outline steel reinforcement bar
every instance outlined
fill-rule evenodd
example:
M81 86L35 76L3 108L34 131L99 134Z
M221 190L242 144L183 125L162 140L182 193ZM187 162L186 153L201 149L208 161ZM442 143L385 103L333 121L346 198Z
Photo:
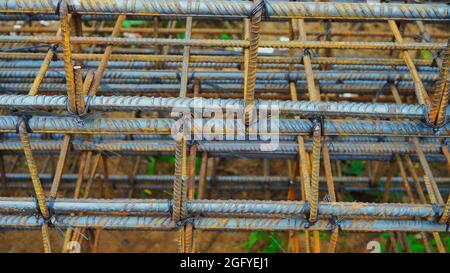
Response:
M81 141L73 140L70 147L75 151L102 151L134 153L143 152L174 152L176 142L168 140L122 140ZM392 153L407 154L415 154L416 151L412 143L408 142L335 142L326 143L331 155L340 154L388 154ZM268 143L263 141L196 141L194 144L199 152L220 153L236 153L242 155L246 153L260 153L269 154L269 152L263 150L263 144ZM63 140L52 140L35 139L30 142L32 151L59 151L64 144ZM289 142L282 140L272 152L274 154L285 153L294 155L298 153L298 144L293 141ZM450 148L449 143L443 144L433 142L431 143L421 143L420 145L423 151L429 155L440 155L443 145ZM16 140L5 140L0 143L0 151L19 151L23 150L23 146L21 142ZM312 152L312 143L309 141L304 143L306 151Z
M188 214L203 217L219 216L224 217L265 217L270 218L301 217L309 213L304 201L263 201L241 200L188 200L186 206ZM136 199L116 199L112 200L100 199L59 199L48 203L55 217L66 214L79 213L86 215L144 215L153 216L157 215L166 216L170 215L171 200L157 199L140 200ZM333 202L320 202L318 209L319 215L323 218L332 216L343 217L347 219L360 218L382 219L393 218L403 219L416 218L431 219L443 213L444 205L435 205L417 204L391 203L387 204L377 203ZM0 214L33 214L38 211L35 200L28 198L0 198Z
M254 105L256 111L278 111L281 113L287 113L305 116L320 116L380 118L390 118L423 119L428 115L428 107L423 105L404 104L370 103L326 102L296 101L287 101L257 100ZM191 111L213 111L216 109L224 109L227 111L240 112L244 112L244 101L236 99L173 98L126 96L97 96L95 97L85 97L85 103L89 103L89 109L109 112L114 111L149 111L162 110L171 111L174 109L188 109ZM13 110L37 111L60 110L66 110L68 101L66 96L44 96L0 95L0 109L5 108ZM447 109L447 116L450 116L450 109Z

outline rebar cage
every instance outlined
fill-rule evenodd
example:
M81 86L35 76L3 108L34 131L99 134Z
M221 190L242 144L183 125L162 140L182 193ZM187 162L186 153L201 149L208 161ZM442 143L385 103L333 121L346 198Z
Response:
M0 170L3 196L0 200L0 230L41 229L44 252L51 252L49 229L65 231L63 252L71 252L71 242L82 242L84 232L93 237L90 251L97 252L100 230L160 230L176 232L178 252L199 252L198 241L204 230L231 231L281 231L287 234L289 252L336 252L341 232L388 232L394 248L396 239L407 245L405 233L420 234L427 252L447 252L443 236L448 237L450 207L449 190L450 154L448 150L450 127L448 122L450 8L449 4L427 1L355 1L215 0L0 0L0 110ZM200 106L211 110L231 109L241 115L231 123L215 124L209 133L193 139L188 137L203 129L208 120L203 115L187 126L185 116L173 114L175 108L194 113ZM260 161L260 175L215 175L219 158L243 158ZM140 168L148 156L175 155L174 174L150 174ZM277 110L276 125L270 124L271 136L277 136L277 147L268 150L263 148L267 141L253 128L264 125L257 114L266 109ZM227 191L263 192L264 200L224 200L220 193ZM367 175L353 176L343 173L342 164L350 159L366 162ZM381 193L381 197L367 202L346 202L341 192ZM138 192L146 189L170 191L170 199L138 199ZM109 165L112 157L126 157L131 166L126 175L119 174ZM279 169L274 177L269 171L272 160L285 160L289 167L286 175ZM173 138L173 127L181 122L189 134ZM321 249L320 233L331 233L326 250ZM284 201L271 200L275 192L286 192ZM243 131L242 139L226 138L236 133L238 127ZM33 188L33 198L16 194ZM218 199L208 200L210 191L219 192ZM21 161L29 172L20 171ZM400 198L392 198L392 192L399 193ZM245 167L236 173L245 174Z

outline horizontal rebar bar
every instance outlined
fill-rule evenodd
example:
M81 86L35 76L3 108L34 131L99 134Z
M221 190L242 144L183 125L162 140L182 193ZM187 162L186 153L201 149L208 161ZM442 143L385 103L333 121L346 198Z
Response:
M56 33L58 29L54 27L32 26L34 27L18 25L16 26L0 26L0 33L6 33L15 32L19 29L21 33ZM134 26L126 29L126 33L163 34L185 34L185 28L159 28L155 32L155 28L139 27ZM222 34L225 32L231 35L243 34L243 30L239 29L232 29L202 28L196 28L192 29L192 34ZM349 31L337 29L333 29L327 34L331 36L341 36L350 37L367 36L367 33L363 31ZM86 26L82 29L84 33L110 33L113 31L113 27L94 27ZM260 29L260 35L272 35L276 36L283 35L288 35L289 31L282 29ZM383 31L370 31L370 37L392 37L392 33ZM443 39L447 38L447 35L440 33L429 33L430 38ZM322 36L324 32L312 30L307 33L308 37ZM417 38L417 34L406 33L402 37ZM87 16L80 16L83 18Z
M176 83L171 84L145 83L122 84L108 83L108 79L105 79L103 84L101 84L98 93L119 95L128 94L155 94L173 97L179 92L180 84ZM362 81L338 83L334 81L319 81L321 88L321 93L326 94L365 94L380 95L387 92L386 85L386 81ZM219 94L223 97L231 96L235 98L236 96L241 97L242 87L241 83L206 83L202 87L202 94L205 98L209 94L214 95ZM283 82L275 84L258 82L256 85L257 94L270 93L289 93L289 85ZM32 85L29 83L1 83L0 86L9 92L24 92L28 93ZM46 92L57 93L66 92L66 87L64 83L42 83L40 86L40 92ZM415 85L411 82L399 82L397 86L400 94L407 93L412 93ZM298 91L307 91L304 81L297 82ZM193 84L188 84L188 89L193 89ZM425 85L426 88L431 86Z
M207 182L206 189L213 192L220 192L229 191L227 192L253 191L259 193L269 191L277 194L285 192L289 189L289 182L281 184L273 184L265 185L264 183L258 184L224 184L210 185L212 184ZM172 177L171 183L154 182L148 183L141 183L138 181L133 185L123 181L113 181L111 186L114 191L119 194L133 190L138 190L165 191L173 189L171 184L174 178ZM350 193L365 193L370 194L374 192L383 193L387 190L382 186L376 187L364 185L355 185L339 183L340 184L336 184L337 192ZM32 185L29 184L29 181L25 182L14 181L6 183L6 190L32 190ZM58 187L62 190L74 190L76 187L76 182L66 181ZM404 193L406 191L403 185L394 185L388 190L397 193ZM440 184L439 190L442 194L446 194L450 193L450 188L448 184ZM45 189L50 189L52 185L49 181L42 184ZM321 184L319 187L321 191L326 191L326 185ZM297 184L293 186L296 190L300 190L300 185ZM327 182L324 180L320 182Z
M408 71L408 67L400 65L356 65L358 64L350 65L335 64L331 65L331 69L335 69L338 72L348 70L353 70L350 72L358 72L374 70L375 71L385 71L393 73L399 72L397 73ZM107 66L108 70L112 72L117 69L130 69L127 71L134 72L131 69L146 69L155 67L156 63L152 62L134 61L110 61ZM42 61L36 60L11 60L7 61L0 61L0 68L20 68L24 69L35 68L40 68L42 64ZM191 63L192 68L205 67L220 67L221 63ZM439 72L439 69L435 67L422 65L416 67L419 72ZM63 68L64 63L60 61L52 61L49 65L50 70L49 71L51 74L52 69ZM84 61L84 68L94 68L98 67L99 63L98 61ZM260 64L260 67L273 68L273 69L282 68L287 68L287 65L280 65ZM234 64L223 64L224 67L233 68L239 68L239 63ZM178 66L177 63L167 63L164 65L168 68L173 68ZM302 64L296 64L294 68L303 68ZM319 68L318 64L314 64L312 68ZM227 75L228 71L220 71ZM291 75L296 75L296 72L291 72ZM386 60L389 64L388 58L381 58ZM391 62L396 59L390 59ZM163 73L162 71L154 71ZM193 74L189 77L192 78ZM200 73L203 71L197 71ZM151 77L153 75L147 75ZM367 77L371 77L369 74ZM377 61L380 62L379 58ZM264 74L263 70L261 73Z
M318 17L323 18L369 19L422 20L450 20L450 8L444 4L410 4L388 3L345 3L323 2L294 2L265 0L265 14L270 17L293 18ZM143 0L106 2L101 0L91 0L87 1L75 0L68 0L72 12L82 14L103 14L114 13L118 14L161 15L210 16L231 17L235 16L245 17L250 16L253 8L252 3L248 1L186 0ZM59 0L42 1L24 0L1 0L0 5L0 12L17 13L55 13Z
M335 64L384 65L405 65L404 61L400 59L387 58L383 57L376 58L358 57L312 57L310 61L314 64ZM138 54L113 54L109 57L111 61L131 61L167 63L182 63L182 55L160 55ZM193 65L200 63L209 67L228 67L232 64L237 66L243 62L243 56L220 56L194 55L189 58ZM275 64L279 65L296 64L303 64L303 56L297 57L259 56L257 60L258 65L262 65ZM45 58L46 53L3 52L0 52L0 59L11 60L41 60ZM101 60L103 54L91 53L74 53L72 56L74 60L84 61L89 60L96 61ZM430 66L434 63L432 59L414 59L413 62L415 65L426 66ZM63 54L58 52L56 55L58 59L63 59Z

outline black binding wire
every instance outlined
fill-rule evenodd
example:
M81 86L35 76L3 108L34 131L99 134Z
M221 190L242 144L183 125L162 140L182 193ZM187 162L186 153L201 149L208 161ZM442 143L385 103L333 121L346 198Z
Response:
M448 118L447 117L447 113L445 113L444 119L442 123L437 125L435 124L429 119L430 107L429 105L424 105L425 108L424 113L424 124L428 127L432 128L435 134L439 134L441 128L445 127L449 122Z
M59 16L60 14L61 4L63 0L59 0L57 3L56 7L55 8L55 14Z
M68 98L66 98L66 110L70 115L80 119L80 121L85 118L90 114L90 105L92 100L92 96L88 96L88 97L85 103L85 107L83 112L81 113L77 113L72 111L69 106L68 103Z
M302 207L301 212L304 216L306 220L306 222L304 226L305 229L307 229L314 224L309 221L310 211L310 202L306 200L304 203L304 205Z
M187 224L193 224L195 220L195 216L191 215L192 216L188 216L184 218L183 218L176 222L176 226L179 228L180 228L186 225Z
M436 203L431 203L432 209L433 212L436 218L440 218L441 217L441 213L439 207Z
M59 49L59 44L54 44L49 46L49 50L53 52L52 62L53 61L58 61L57 52L58 47Z

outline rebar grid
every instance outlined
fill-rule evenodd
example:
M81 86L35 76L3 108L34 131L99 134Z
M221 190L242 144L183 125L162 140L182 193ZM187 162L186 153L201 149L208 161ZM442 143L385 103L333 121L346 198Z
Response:
M448 236L450 205L448 175L450 171L448 108L449 78L448 74L450 5L435 3L333 2L184 0L142 0L126 1L64 0L60 1L0 0L0 95L0 167L2 196L0 200L0 229L41 229L45 252L51 252L49 229L65 230L63 252L70 252L70 242L83 242L84 234L94 234L92 252L97 252L100 233L103 229L176 231L178 252L198 252L202 230L235 231L278 231L287 233L288 252L323 252L320 232L331 233L326 252L339 251L339 240L343 232L388 232L394 252L397 240L407 245L406 232L420 233L427 251L447 252L441 235ZM193 137L210 119L203 116L191 121L199 107L202 113L226 109L233 114L233 121L215 125L214 129L193 140L181 134L174 140L173 127L181 123ZM260 162L259 175L237 176L216 174L218 168L228 157ZM142 162L161 155L174 156L174 174L160 175L142 173ZM382 202L344 202L344 192L382 193ZM363 160L367 165L364 176L356 177L343 174L342 165L351 160ZM265 200L224 200L226 191L246 191L256 196L262 191ZM171 198L136 200L137 192L146 189L171 191ZM256 118L267 109L279 110L278 123L266 125ZM6 197L14 190L33 189L36 199ZM116 157L132 166L121 176L111 162ZM287 161L287 172L278 169L276 175L271 174L270 161ZM279 142L274 150L262 149L275 134ZM363 32L343 26L349 23L370 27ZM220 200L207 200L213 190L222 195ZM143 20L138 27L125 24L131 19ZM30 174L17 170L22 162L29 167ZM429 232L436 243L436 250L429 247ZM372 24L382 25L385 30L370 30ZM284 201L273 200L276 193L284 194ZM239 133L243 132L243 139L228 139ZM270 133L264 135L256 128L267 128ZM181 116L179 108L191 114ZM314 24L314 32L307 28Z

